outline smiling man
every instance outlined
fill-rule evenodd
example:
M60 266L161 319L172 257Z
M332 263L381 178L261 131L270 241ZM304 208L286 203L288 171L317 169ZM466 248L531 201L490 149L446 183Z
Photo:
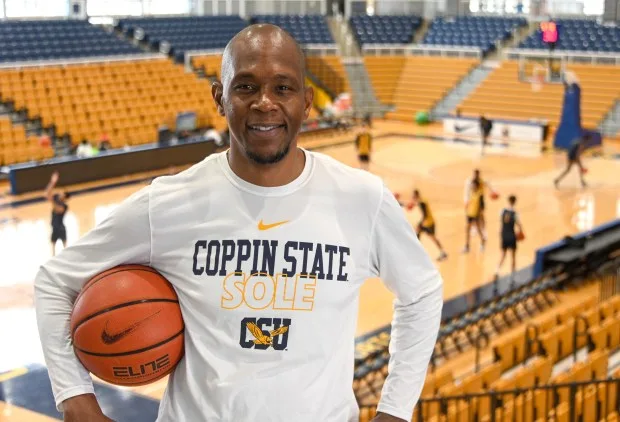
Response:
M357 422L359 412L352 389L355 331L360 287L368 277L380 277L395 296L389 370L375 421L409 421L421 390L438 331L442 304L442 279L422 247L394 196L376 176L344 165L324 155L298 148L296 141L302 123L310 111L313 93L304 83L304 59L300 48L286 32L272 25L252 25L237 34L224 51L221 83L214 84L213 96L220 113L226 117L230 130L230 150L209 156L183 173L158 178L122 203L106 220L41 268L35 281L35 298L40 334L57 405L68 421L107 421L95 398L91 378L73 354L69 340L68 323L73 302L87 279L115 265L131 263L153 266L172 283L178 295L185 324L185 355L172 373L160 406L158 421L192 422L207 421ZM159 323L155 318L144 325Z

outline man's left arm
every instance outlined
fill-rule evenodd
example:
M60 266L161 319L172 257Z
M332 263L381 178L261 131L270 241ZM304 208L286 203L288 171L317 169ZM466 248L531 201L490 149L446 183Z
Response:
M394 310L389 348L390 356L388 370L389 374L384 384L376 421L411 420L414 408L420 396L425 380L428 366L436 341L439 329L443 302L443 284L441 275L420 243L400 206L390 191L385 186L373 229L370 256L370 265L373 272L382 279L389 290L395 295Z

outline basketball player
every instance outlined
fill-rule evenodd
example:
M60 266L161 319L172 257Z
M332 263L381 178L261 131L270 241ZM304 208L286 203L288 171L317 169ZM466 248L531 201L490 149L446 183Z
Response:
M469 199L466 205L466 216L467 220L466 227L466 243L462 253L468 253L470 249L470 239L472 226L476 228L481 240L481 250L484 250L486 239L485 235L483 233L482 225L480 216L481 212L481 198L483 194L483 190L479 179L474 178L470 184L470 190Z
M59 178L59 172L54 172L45 190L45 196L52 204L51 227L51 233L52 256L56 255L55 248L59 239L62 243L64 248L66 248L67 237L66 232L66 228L64 224L64 217L68 208L67 200L69 199L70 194L66 190L54 195L52 192L57 183Z
M480 227L484 233L486 229L485 212L486 205L485 204L485 196L487 188L488 188L491 194L497 194L488 181L481 178L480 171L479 169L474 169L472 177L466 181L464 191L464 203L467 208L470 202L472 190L471 187L473 181L477 181L480 188L480 191L478 196L480 201L478 214L480 222Z
M180 174L160 177L121 203L104 221L41 268L35 280L35 299L40 335L57 407L64 412L65 421L108 421L94 396L91 378L74 354L70 342L69 321L73 302L87 280L107 269L125 263L149 265L169 280L177 292L185 326L185 354L171 375L159 407L158 422L236 421L305 422L359 420L359 411L352 389L355 332L360 285L371 276L380 278L395 296L390 347L390 369L373 422L410 421L422 388L439 329L442 306L442 278L418 240L401 207L379 177L345 165L325 155L297 147L297 136L312 107L313 91L304 85L304 60L301 48L287 32L271 24L250 25L234 36L223 52L221 79L211 88L218 112L226 118L230 131L230 150L212 154ZM267 344L254 341L250 324L258 325L269 340ZM166 322L151 318L153 325Z
M422 218L417 227L417 235L419 239L422 233L426 233L437 246L440 251L440 255L437 260L440 261L447 259L447 254L443 248L435 233L436 229L435 221L434 219L428 203L425 199L420 196L420 192L416 189L413 193L413 203L419 206L422 214Z
M517 214L514 208L516 201L516 196L510 195L508 199L508 207L504 208L501 213L501 247L502 251L500 259L495 275L495 279L498 279L500 271L508 250L511 254L511 279L514 275L516 264L517 234L516 236L515 225L521 233L522 231L522 227Z
M484 115L481 115L479 119L479 123L482 140L482 153L484 153L484 149L485 147L488 143L488 138L491 132L493 124L491 120L487 119Z
M581 156L583 152L586 148L586 142L590 139L590 135L586 133L581 137L573 142L567 152L567 167L554 181L555 188L559 188L559 183L570 171L574 164L579 168L579 174L582 187L585 188L587 185L584 178L584 169L583 165L581 161Z
M357 135L356 140L356 146L358 153L358 158L360 167L364 170L368 171L369 166L371 149L372 145L372 135L369 129L369 125L365 121L362 126L362 131Z

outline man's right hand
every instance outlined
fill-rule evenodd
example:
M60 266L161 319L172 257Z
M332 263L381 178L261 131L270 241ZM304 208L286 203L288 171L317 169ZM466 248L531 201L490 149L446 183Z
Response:
M98 403L94 394L84 394L67 399L63 403L64 422L114 422L113 420L104 415Z

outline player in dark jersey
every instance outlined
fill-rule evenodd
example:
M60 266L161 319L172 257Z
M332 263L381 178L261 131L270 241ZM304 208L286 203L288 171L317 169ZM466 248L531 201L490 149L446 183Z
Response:
M59 178L59 172L54 172L51 177L50 181L45 191L45 196L52 204L51 226L52 232L51 236L52 250L52 255L55 255L55 246L58 240L62 241L64 247L66 247L67 236L66 233L66 228L64 224L64 217L68 208L67 201L69 198L69 192L65 191L55 194L52 193L53 190L57 183Z
M426 233L437 246L440 251L440 255L437 260L441 261L447 258L447 254L443 248L435 233L436 229L435 221L428 203L425 199L421 197L420 192L416 189L413 193L413 204L418 205L422 214L422 219L418 225L416 232L419 239L422 233Z
M517 233L522 232L522 226L515 209L516 197L515 195L510 195L508 199L509 206L503 209L501 213L501 257L495 275L495 279L499 278L499 273L506 256L507 251L511 251L511 278L514 274L516 266L516 253L518 237ZM515 230L516 227L519 231Z
M583 165L581 161L581 156L586 147L586 143L590 138L589 134L584 134L582 137L573 142L567 152L567 166L563 173L558 176L554 181L554 184L557 189L559 187L559 183L569 172L573 166L573 165L577 165L579 169L579 173L582 187L586 187L587 185L584 179L584 169Z

